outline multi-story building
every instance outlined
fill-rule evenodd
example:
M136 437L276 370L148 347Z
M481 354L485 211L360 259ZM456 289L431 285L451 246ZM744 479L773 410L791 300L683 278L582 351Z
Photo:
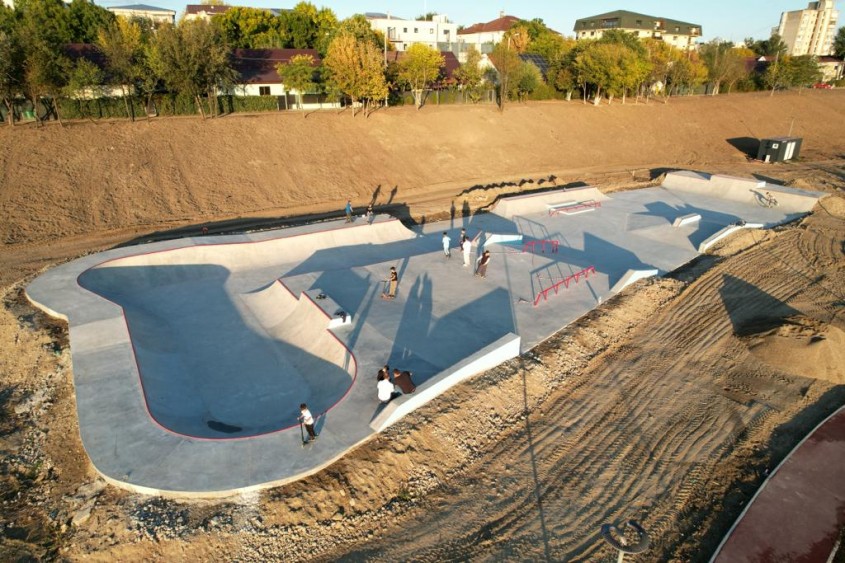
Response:
M130 19L134 17L151 19L154 23L175 23L176 12L175 11L142 4L109 7L105 8L116 15Z
M458 25L449 21L446 15L438 14L433 16L431 21L408 20L381 13L366 13L365 16L370 23L372 29L380 31L394 47L398 51L404 51L413 44L420 43L438 50L449 50L449 45L457 41L457 33Z
M810 2L807 9L787 12L783 12L781 18L779 26L776 30L788 47L788 54L795 56L806 55L824 56L832 54L838 16L834 0L822 0L814 2Z
M607 30L619 30L631 33L641 39L650 38L661 40L668 44L683 50L691 50L696 48L696 40L702 36L702 29L701 25L660 17L655 17L623 10L619 10L611 12L577 20L574 29L577 40L600 39Z

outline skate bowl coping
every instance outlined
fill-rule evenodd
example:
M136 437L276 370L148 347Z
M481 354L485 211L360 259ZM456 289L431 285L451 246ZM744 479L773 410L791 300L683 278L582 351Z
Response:
M539 213L548 213L549 206L555 206L567 201L585 201L592 200L598 204L609 198L597 188L589 186L554 190L532 194L503 198L498 201L492 212L508 219L518 216Z
M419 408L452 387L483 371L490 369L502 363L519 355L521 338L512 332L504 336L454 365L429 379L412 394L403 395L395 399L386 405L371 422L370 427L376 431L381 431L390 426L411 412Z

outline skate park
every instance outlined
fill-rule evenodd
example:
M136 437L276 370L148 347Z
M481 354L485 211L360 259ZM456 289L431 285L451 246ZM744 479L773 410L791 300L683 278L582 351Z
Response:
M588 187L503 198L491 212L408 229L398 221L379 215L371 226L359 217L352 225L339 221L268 232L184 239L117 249L80 259L47 272L26 290L31 300L49 312L68 319L82 440L96 468L111 482L140 491L204 495L223 494L297 479L320 469L355 446L464 379L525 352L640 277L665 274L690 261L711 244L737 228L765 228L796 219L811 209L821 195L758 182L690 173L670 173L661 187L610 194ZM418 391L382 407L375 396L375 373L383 363L412 371ZM474 239L472 263L482 249L494 254L486 279L475 278L455 247L461 227ZM303 450L296 415L300 402L307 402L318 419L319 441ZM380 299L389 266L396 266L400 279L397 299L389 302ZM446 260L440 243L443 230L452 238L452 257ZM769 191L778 204L767 208L762 199Z

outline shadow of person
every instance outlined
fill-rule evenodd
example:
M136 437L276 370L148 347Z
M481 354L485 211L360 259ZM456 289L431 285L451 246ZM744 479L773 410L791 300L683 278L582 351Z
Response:
M376 203L381 190L381 185L379 184L373 191L369 205L374 206Z

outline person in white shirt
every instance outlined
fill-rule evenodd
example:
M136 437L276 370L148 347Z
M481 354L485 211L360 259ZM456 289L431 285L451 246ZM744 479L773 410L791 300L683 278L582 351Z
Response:
M463 259L463 267L469 267L470 263L470 255L472 247L472 243L470 239L466 238L462 243Z
M389 379L388 375L384 373L379 373L379 380L377 384L378 398L381 402L386 404L396 397L394 385Z
M451 240L447 233L448 232L443 232L442 241L444 253L446 258L451 258L450 246Z
M310 439L305 441L311 441L316 440L317 436L314 429L314 420L305 402L300 405L300 413L299 420L304 426L307 431Z

